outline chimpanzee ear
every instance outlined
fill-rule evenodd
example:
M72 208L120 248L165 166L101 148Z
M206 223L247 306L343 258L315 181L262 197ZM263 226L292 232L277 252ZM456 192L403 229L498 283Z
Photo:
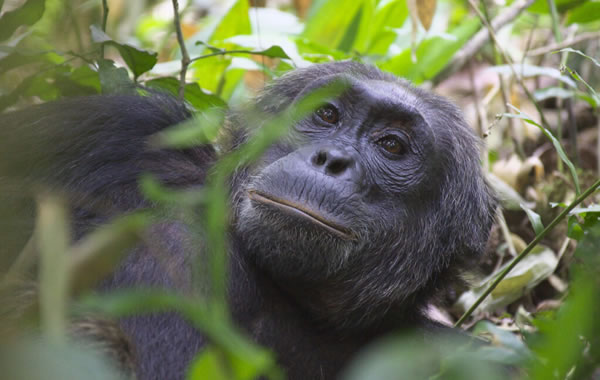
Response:
M447 232L441 238L450 254L459 260L463 259L470 260L477 257L484 252L491 228L495 220L497 200L493 190L485 179L484 170L479 159L482 146L482 141L474 133L464 120L458 109L443 99L439 109L445 115L440 117L447 123L452 123L455 127L451 129L437 128L437 141L442 153L441 175L442 181L439 206L443 221L436 223L439 230Z

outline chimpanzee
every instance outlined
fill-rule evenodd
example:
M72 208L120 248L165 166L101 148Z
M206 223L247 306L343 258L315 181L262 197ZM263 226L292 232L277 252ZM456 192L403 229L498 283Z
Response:
M24 177L66 189L73 206L74 230L77 237L118 214L152 205L139 194L139 174L150 172L165 185L182 188L203 186L207 173L221 155L239 147L261 125L251 114L277 115L314 91L337 81L345 83L344 90L292 126L288 135L268 149L257 162L238 168L231 179L231 210L228 298L233 319L258 343L272 349L289 379L333 379L360 348L383 334L399 328L419 328L429 324L422 309L483 252L494 217L495 197L483 177L479 160L479 140L465 122L459 110L448 101L368 65L348 61L314 65L289 72L266 87L249 106L229 113L216 143L187 149L157 149L147 142L152 135L191 117L184 105L166 95L106 95L58 101L7 114L0 117L0 173L6 178ZM121 328L135 345L138 379L181 379L189 362L205 343L202 335L176 314L168 313L135 316L121 320ZM168 251L168 260L158 260L148 243L133 250L100 288L109 289L137 286L156 286L188 291L191 283L188 230L174 222L152 227L152 241Z

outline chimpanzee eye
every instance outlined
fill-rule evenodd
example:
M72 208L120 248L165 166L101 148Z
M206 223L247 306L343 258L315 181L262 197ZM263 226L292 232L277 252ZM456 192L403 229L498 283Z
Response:
M328 104L317 109L316 112L317 116L322 120L327 123L332 124L336 124L339 120L339 114L338 110L332 105Z
M405 153L406 149L405 145L399 137L392 135L387 135L378 140L377 139L377 144L390 153L396 155L401 155Z

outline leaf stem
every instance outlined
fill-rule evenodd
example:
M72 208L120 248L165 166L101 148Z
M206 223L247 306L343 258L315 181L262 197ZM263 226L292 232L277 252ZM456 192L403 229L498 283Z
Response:
M191 58L191 62L215 56L231 54L254 54L259 55L257 54L261 52L258 52L247 50L221 50L221 51L199 56L192 59Z
M183 100L185 93L186 76L188 67L191 62L185 43L181 27L179 13L179 5L178 0L172 0L173 7L174 11L174 24L178 42L180 46L181 54L182 55L181 62L180 81L178 95L179 100Z
M102 9L103 13L102 18L102 31L106 33L106 29L108 17L109 8L108 5L107 0L102 0ZM100 58L103 59L104 57L104 53L105 43L101 43L100 48Z

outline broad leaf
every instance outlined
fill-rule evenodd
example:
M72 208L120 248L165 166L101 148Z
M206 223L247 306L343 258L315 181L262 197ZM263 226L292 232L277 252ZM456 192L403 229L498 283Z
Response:
M479 29L480 23L478 19L472 18L464 22L450 33L452 38L443 38L438 36L429 38L423 41L416 49L416 62L412 61L410 48L405 49L403 52L387 61L379 64L380 68L411 80L418 84L437 75L450 61L454 55L475 32Z
M197 111L201 111L215 107L225 107L226 103L222 99L215 95L204 92L197 83L188 83L185 87L185 100L193 106ZM179 86L179 80L173 77L167 77L163 78L158 78L145 82L145 85L150 88L160 89L168 92L174 96L178 96Z
M323 0L315 3L312 7L303 32L301 36L330 48L337 49L348 52L352 49L362 51L365 49L368 36L371 26L372 15L375 7L373 0L359 0L350 2L342 0Z
M12 36L12 35L17 28L23 25L32 25L40 19L44 13L45 9L45 0L27 0L21 7L9 12L7 12L0 17L0 41L5 40Z
M235 0L228 10L218 22L211 35L208 41L211 43L224 41L228 38L236 35L249 34L252 32L249 16L249 2L246 0Z
M136 79L142 74L152 69L157 62L157 52L151 52L126 44L119 43L113 40L95 25L91 25L90 28L93 42L107 44L113 46L117 49L125 62L134 75L134 79Z
M549 248L542 245L538 245L514 267L485 300L478 306L476 310L481 311L492 311L509 304L521 297L529 290L551 275L557 267L558 260L554 252ZM484 279L479 285L461 295L457 303L460 308L466 310L476 301L496 278L510 263L506 263L492 274Z
M380 1L375 11L368 39L367 47L366 51L371 54L378 54L383 55L387 53L388 49L398 35L392 29L401 27L405 22L408 16L407 0L392 0L390 1Z
M589 1L577 7L572 9L568 12L566 20L567 24L578 23L580 24L593 22L599 20L600 20L600 1Z
M521 204L521 208L524 210L528 217L531 223L533 228L536 235L539 235L544 229L544 228L540 215L535 212L524 204Z
M98 70L102 91L103 94L119 93L133 89L133 83L129 77L127 70L121 67L120 68L116 67L113 61L103 59L98 62L99 70Z

